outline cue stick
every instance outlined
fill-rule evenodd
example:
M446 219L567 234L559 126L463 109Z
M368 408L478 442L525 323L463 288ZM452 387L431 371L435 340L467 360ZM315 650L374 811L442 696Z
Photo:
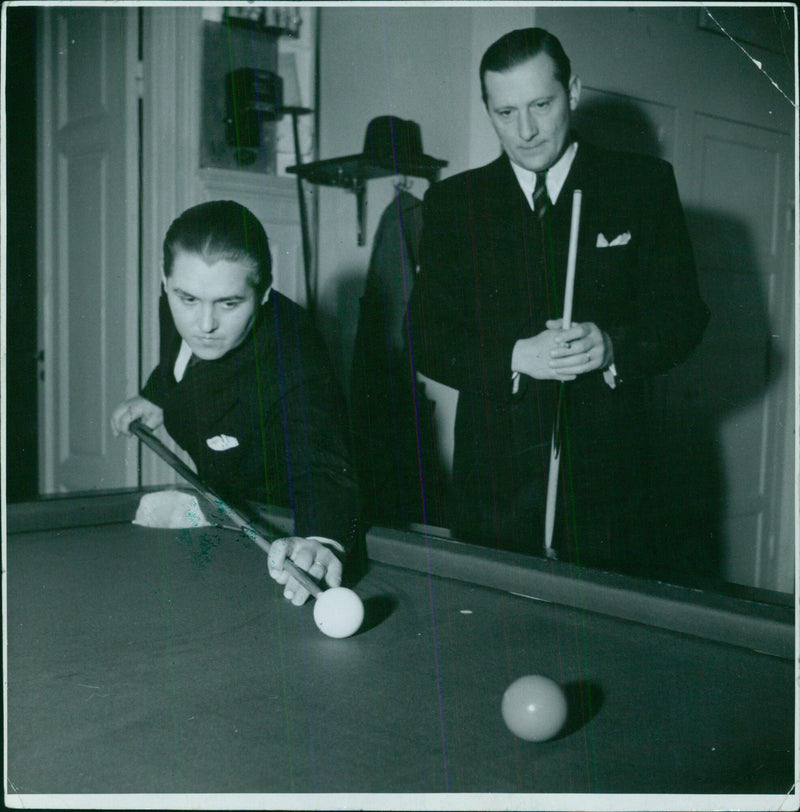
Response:
M546 557L552 559L558 557L552 548L561 448L561 417L564 382L562 381L559 386L556 412L551 443L551 455L548 476L545 518L545 541L544 546ZM570 231L562 326L562 331L571 328L577 246L582 198L582 190L575 190L573 194Z
M242 531L258 546L265 552L269 553L270 543L252 527L253 523L242 513L228 504L210 486L206 485L190 467L167 447L138 419L129 424L129 431L146 445L208 500L229 516L237 527L228 529L237 529ZM324 590L304 571L298 567L287 557L284 561L284 567L315 599Z

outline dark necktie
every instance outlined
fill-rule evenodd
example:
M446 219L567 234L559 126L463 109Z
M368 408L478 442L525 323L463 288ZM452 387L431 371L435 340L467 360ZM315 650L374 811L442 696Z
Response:
M532 196L534 211L541 222L542 222L549 212L552 205L547 191L546 182L546 171L535 172L536 180L536 185Z

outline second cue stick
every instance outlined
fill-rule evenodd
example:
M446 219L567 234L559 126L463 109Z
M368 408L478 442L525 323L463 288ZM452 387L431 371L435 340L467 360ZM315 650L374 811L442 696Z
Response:
M561 449L561 421L562 399L564 383L560 382L556 413L551 444L551 454L547 488L545 518L545 540L544 545L545 553L548 558L556 558L555 553L552 548L557 496ZM571 328L574 291L575 271L582 196L581 190L575 190L573 194L571 220L562 323L562 330Z
M269 553L270 543L254 529L253 524L244 514L231 506L216 493L210 486L206 485L190 467L167 447L140 421L136 420L129 425L129 431L146 445L208 500L230 517L236 526L241 530L258 546L265 552ZM304 571L299 568L287 557L284 561L284 568L315 598L324 590Z

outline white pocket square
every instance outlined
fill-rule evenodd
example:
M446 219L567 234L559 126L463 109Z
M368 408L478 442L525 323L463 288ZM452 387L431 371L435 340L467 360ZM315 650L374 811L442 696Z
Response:
M598 234L596 243L596 247L600 248L622 246L627 245L631 239L631 235L630 231L626 231L610 241L601 233Z
M234 437L223 434L206 439L207 444L213 451L225 451L239 446L238 440Z

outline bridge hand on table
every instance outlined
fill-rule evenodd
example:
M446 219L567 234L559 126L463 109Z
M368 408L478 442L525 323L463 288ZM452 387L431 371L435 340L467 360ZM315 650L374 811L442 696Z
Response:
M362 624L365 614L363 603L355 592L340 585L342 577L342 563L318 538L289 537L275 540L269 548L268 563L270 574L278 583L286 584L284 594L294 605L301 605L308 599L310 589L315 599L314 610L314 619L317 626L327 636L335 638L349 637L358 631ZM300 582L304 572L316 580L305 585ZM314 588L318 579L324 579L329 589Z
M288 537L275 540L271 543L268 556L268 567L270 575L277 583L285 585L284 596L296 606L302 605L309 598L309 591L292 576L283 566L287 557L300 569L306 571L315 581L324 582L331 588L340 587L343 569L342 563L332 550L314 538Z

